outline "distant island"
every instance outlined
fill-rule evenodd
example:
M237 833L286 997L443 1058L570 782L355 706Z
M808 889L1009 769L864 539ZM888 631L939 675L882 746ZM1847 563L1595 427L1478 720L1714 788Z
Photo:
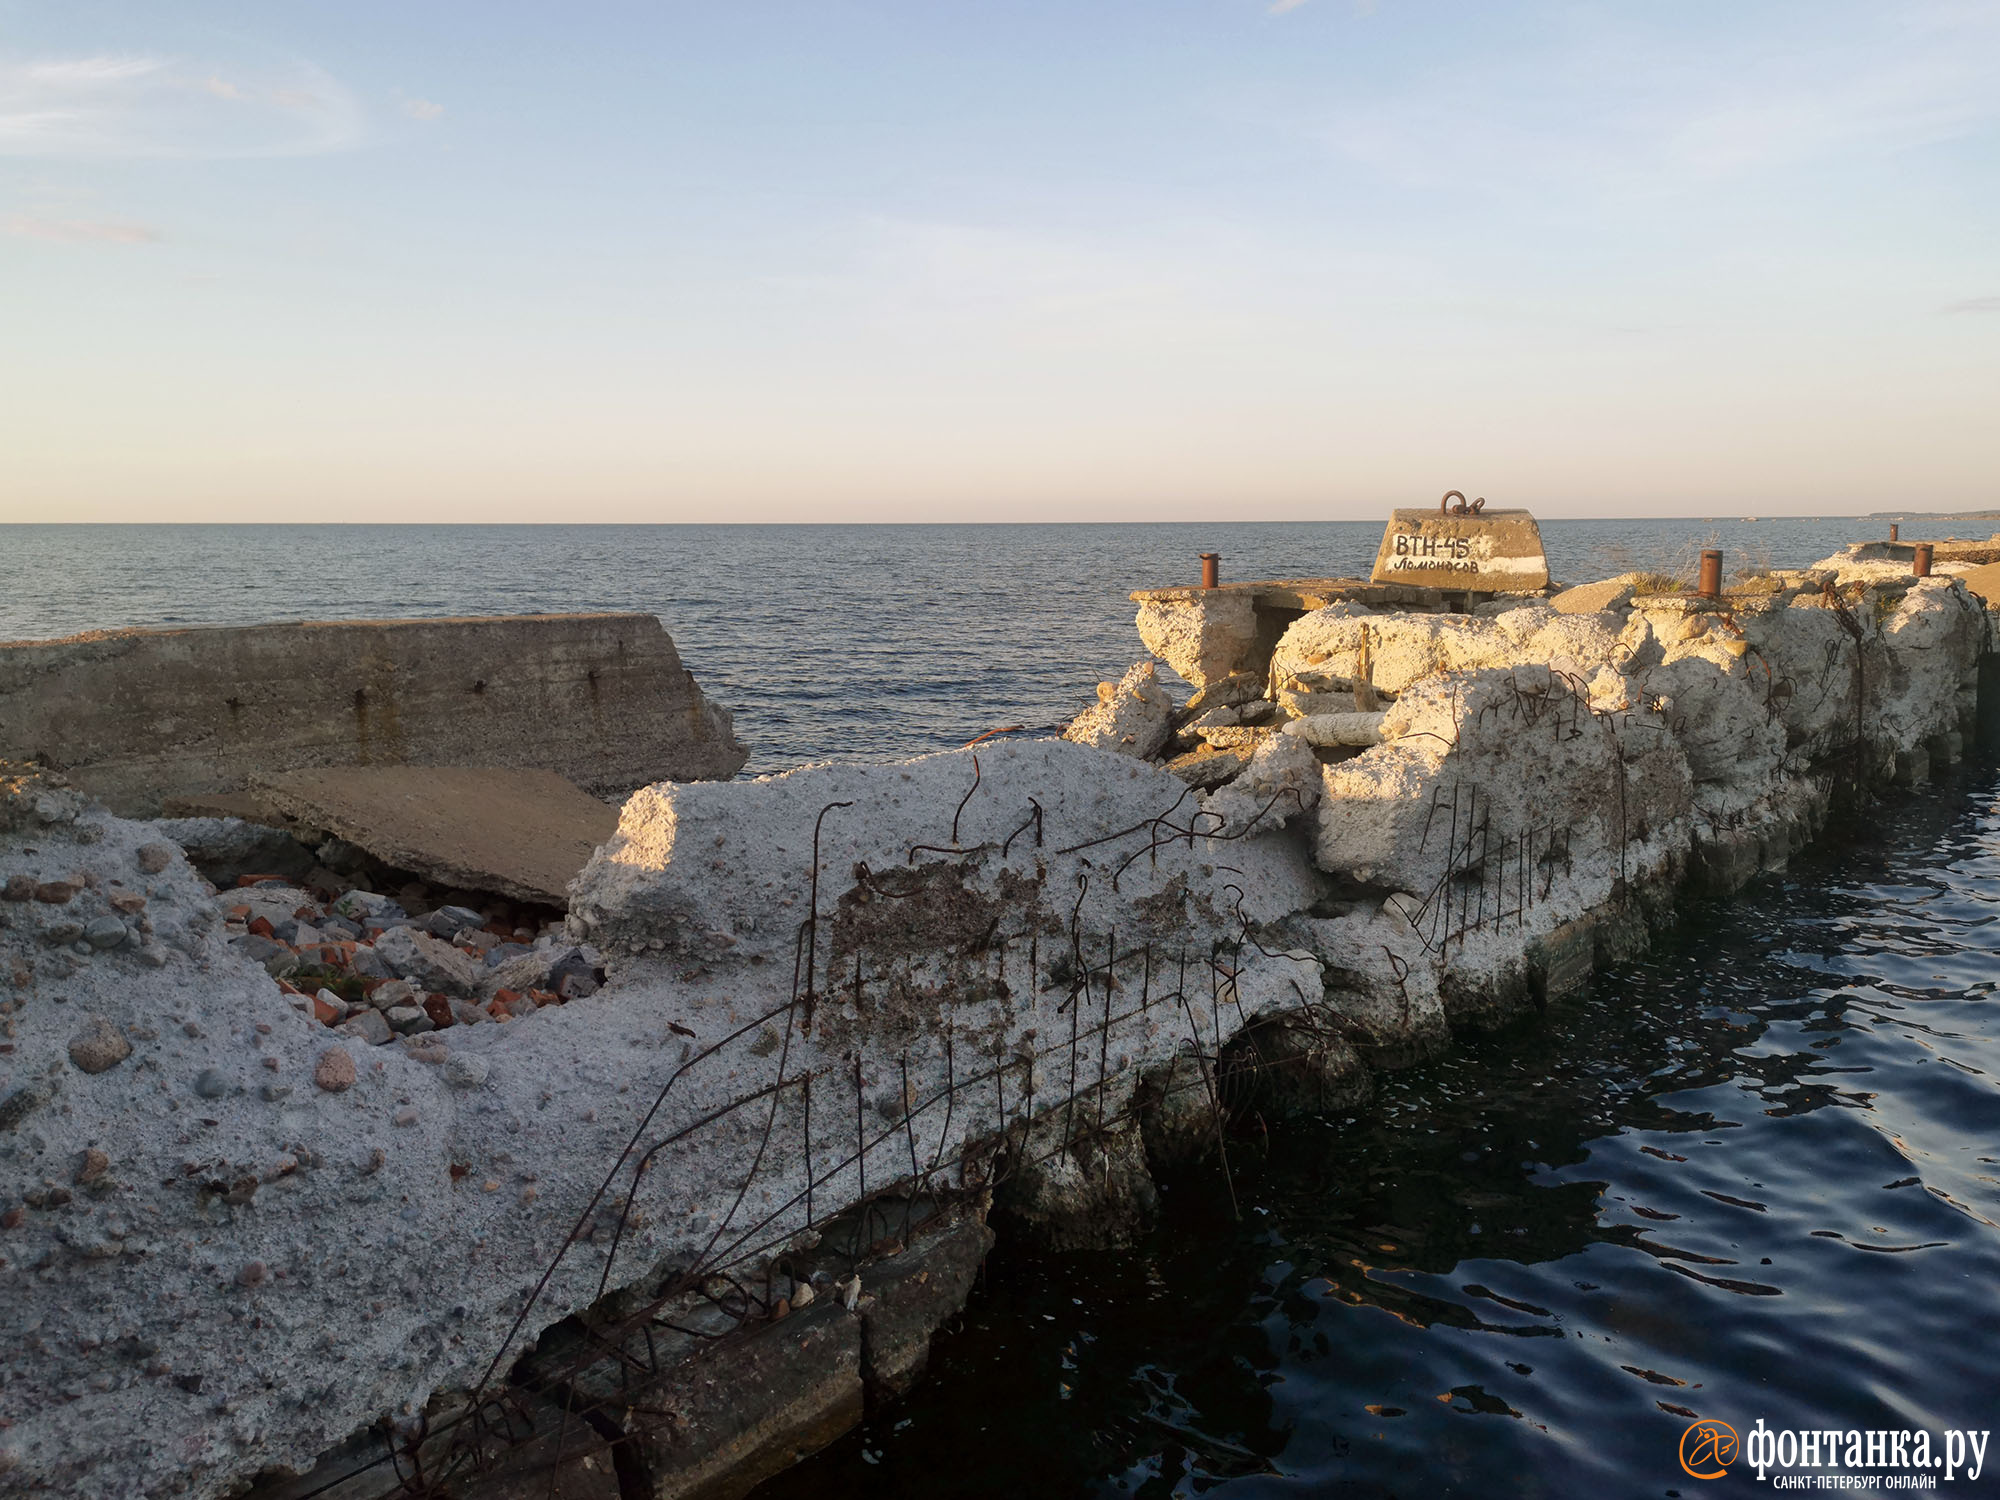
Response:
M1879 511L1867 513L1862 519L1891 519L2000 520L2000 510L1982 509L1965 511L1912 510L1896 511Z

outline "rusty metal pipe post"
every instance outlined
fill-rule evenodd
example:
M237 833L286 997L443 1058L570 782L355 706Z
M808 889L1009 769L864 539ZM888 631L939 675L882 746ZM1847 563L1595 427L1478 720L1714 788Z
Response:
M1219 587L1219 553L1211 552L1200 553L1202 568L1202 588L1211 589Z
M1702 551L1698 591L1701 597L1713 599L1721 595L1721 576L1722 554L1720 550L1707 549Z
M1933 544L1927 542L1915 543L1912 565L1913 576L1923 578L1931 576L1933 557Z
M1891 523L1889 530L1889 541L1893 543L1899 540L1899 525L1895 523Z

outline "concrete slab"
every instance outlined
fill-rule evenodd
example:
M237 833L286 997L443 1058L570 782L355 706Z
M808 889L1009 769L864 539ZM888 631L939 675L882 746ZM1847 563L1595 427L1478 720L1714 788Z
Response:
M254 778L255 795L300 821L328 829L386 863L450 886L565 907L568 883L617 827L619 812L554 773L535 770L440 767L336 767Z
M1959 581L1967 590L1980 598L1990 608L2000 603L2000 562L1989 562L1957 575Z
M1622 608L1629 604L1635 593L1635 585L1641 574L1625 573L1612 578L1572 587L1554 595L1549 602L1554 611L1563 614L1587 614Z
M323 766L505 765L554 771L596 794L621 795L659 780L729 779L748 759L727 712L704 697L656 616L631 613L287 623L237 627L96 632L56 641L0 642L0 754L52 766L122 816L160 817L166 800L243 792L252 776Z

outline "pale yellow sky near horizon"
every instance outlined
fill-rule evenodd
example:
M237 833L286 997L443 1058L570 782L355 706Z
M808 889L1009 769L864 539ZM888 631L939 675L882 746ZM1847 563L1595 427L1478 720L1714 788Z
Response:
M868 12L785 6L784 46L764 18L670 6L622 29L528 11L493 12L470 50L448 17L372 3L321 14L207 0L170 12L120 1L40 12L0 4L0 521L956 521L1365 519L1457 489L1549 516L1831 515L2000 504L2000 13L1996 0L1703 4L1654 15L1611 4L1201 0L959 13L893 3Z

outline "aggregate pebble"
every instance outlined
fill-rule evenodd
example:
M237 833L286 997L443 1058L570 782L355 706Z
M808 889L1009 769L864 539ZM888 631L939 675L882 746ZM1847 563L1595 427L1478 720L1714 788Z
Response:
M344 1048L335 1046L322 1053L315 1067L314 1080L317 1087L326 1092L337 1093L350 1088L357 1080L357 1069L352 1055Z
M101 1074L116 1066L132 1054L132 1045L125 1037L101 1017L93 1017L82 1029L72 1035L68 1047L69 1056L73 1065L86 1074Z

